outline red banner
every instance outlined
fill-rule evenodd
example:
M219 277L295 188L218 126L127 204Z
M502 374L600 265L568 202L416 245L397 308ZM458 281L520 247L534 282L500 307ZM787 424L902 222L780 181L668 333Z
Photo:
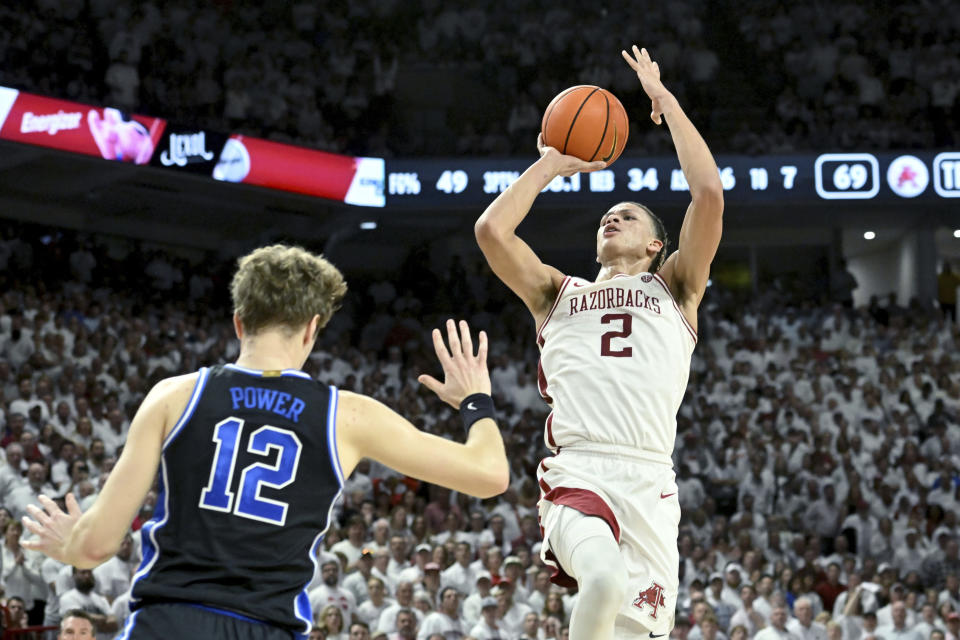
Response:
M0 110L0 117L7 111L5 121L0 118L0 139L59 149L112 160L140 164L148 163L162 134L165 122L161 119L137 115L127 118L118 109L92 107L76 103L6 89L0 101L7 103Z
M331 199L362 206L384 206L383 183L384 164L382 159L338 155L234 134L225 145L213 173L215 179L233 182L240 182Z

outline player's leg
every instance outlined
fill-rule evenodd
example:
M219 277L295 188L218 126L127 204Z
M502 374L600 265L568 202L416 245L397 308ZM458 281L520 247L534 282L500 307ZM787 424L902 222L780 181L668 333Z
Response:
M577 580L579 591L578 600L571 617L570 640L612 640L614 636L614 623L625 598L627 589L627 575L617 542L608 524L601 518L584 515L572 508L557 506L561 511L557 524L550 535L549 543L561 566Z

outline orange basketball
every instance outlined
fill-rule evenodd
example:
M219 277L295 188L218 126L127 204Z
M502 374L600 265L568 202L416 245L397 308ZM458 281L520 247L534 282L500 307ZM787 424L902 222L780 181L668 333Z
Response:
M609 91L593 85L582 85L569 88L557 95L546 108L542 121L542 131L544 143L555 148L564 154L572 155L586 161L602 160L610 165L619 157L627 141L629 130L629 124L626 112L619 100Z

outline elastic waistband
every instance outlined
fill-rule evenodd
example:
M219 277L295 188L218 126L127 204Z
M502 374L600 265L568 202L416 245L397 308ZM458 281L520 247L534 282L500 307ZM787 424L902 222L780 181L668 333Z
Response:
M582 441L569 446L563 446L557 455L561 455L566 452L623 457L642 462L664 465L673 467L672 457L664 453L622 445Z
M188 601L170 600L150 600L142 603L143 608L150 606L184 606L204 610L216 614L234 618L247 622L262 625L269 625L272 623L235 611L202 603Z

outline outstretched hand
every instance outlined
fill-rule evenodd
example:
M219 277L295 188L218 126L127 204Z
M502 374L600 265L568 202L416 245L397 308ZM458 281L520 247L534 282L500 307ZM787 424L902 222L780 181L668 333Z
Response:
M26 529L37 535L38 539L25 540L21 545L25 548L41 552L48 556L66 564L72 564L66 556L66 546L76 522L80 519L82 512L76 499L72 493L67 493L65 500L67 511L65 512L51 499L44 495L39 495L38 500L44 509L31 504L26 507L29 516L23 516L22 521Z
M607 167L606 163L602 161L598 161L588 162L574 156L562 154L559 150L544 143L543 134L539 133L537 141L537 148L541 158L550 158L554 163L556 173L565 177L569 177L578 173L588 173Z
M652 60L646 49L632 45L632 55L625 50L621 51L622 56L636 73L643 89L652 102L651 119L659 126L662 122L662 115L670 107L670 101L674 100L673 95L665 88L660 79L660 72L658 64Z
M442 400L457 409L466 397L475 393L491 394L491 385L486 362L488 347L487 336L484 331L479 331L479 346L475 356L469 327L466 321L459 321L459 336L456 323L451 319L446 322L448 347L445 345L439 329L433 329L432 334L435 351L443 369L444 379L442 383L430 375L423 374L418 377L418 381L432 391Z

